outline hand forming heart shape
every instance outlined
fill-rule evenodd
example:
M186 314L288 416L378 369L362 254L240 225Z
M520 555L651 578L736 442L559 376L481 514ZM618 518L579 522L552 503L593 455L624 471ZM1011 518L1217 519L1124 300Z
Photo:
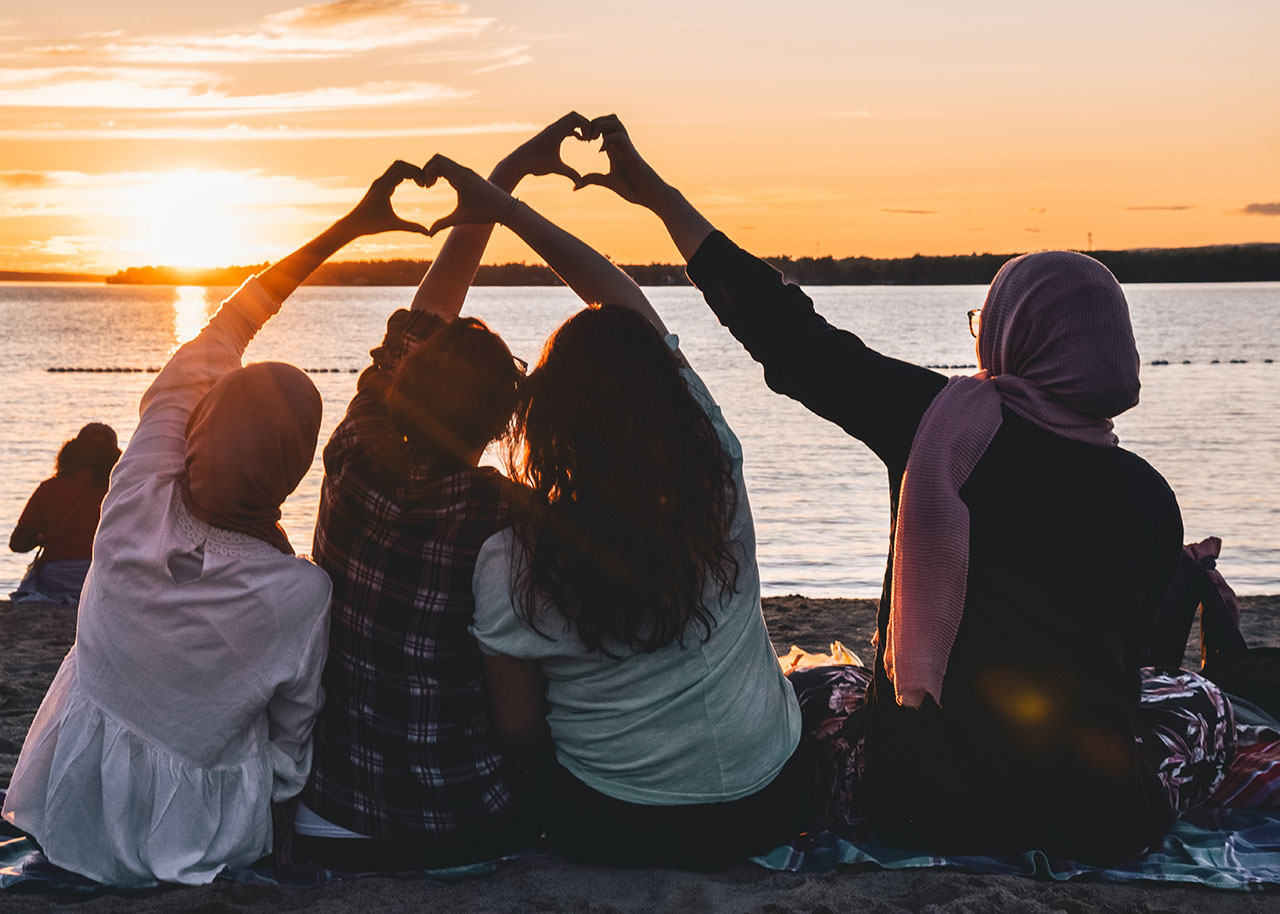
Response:
M435 155L421 170L403 161L396 162L373 186L348 219L360 219L368 231L406 230L431 235L445 228L463 224L488 224L505 221L516 203L507 191L485 180L473 171L441 155ZM555 174L571 179L576 190L593 183L612 187L618 174L611 148L618 146L617 132L625 142L625 133L613 115L591 121L576 112L570 112L542 130L507 156L495 170L494 180L512 188L523 176ZM444 178L458 193L458 201L452 212L433 223L430 229L400 218L391 207L390 198L396 186L408 178L424 188L432 187L439 178ZM610 153L610 172L605 175L593 172L585 175L564 159L564 144L570 139L589 144L604 137L598 151Z
M404 180L412 180L420 186L427 186L422 169L402 160L397 160L380 177L375 180L359 203L344 219L347 227L358 235L367 235L396 230L410 231L430 236L428 229L420 224L403 219L396 214L391 203L391 195Z
M588 143L596 138L589 120L577 112L570 112L557 120L515 150L502 163L524 175L537 175L556 174L564 176L577 183L581 177L578 171L565 162L562 155L564 143L571 138Z

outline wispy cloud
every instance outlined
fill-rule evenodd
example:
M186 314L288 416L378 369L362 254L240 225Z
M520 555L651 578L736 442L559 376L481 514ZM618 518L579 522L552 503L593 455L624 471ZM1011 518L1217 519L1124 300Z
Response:
M159 141L164 140L195 141L294 140L385 138L389 139L490 134L531 134L544 125L513 121L455 125L392 127L301 127L283 124L271 125L253 125L236 123L223 125L175 125L154 126L120 125L108 122L85 126L70 126L60 123L43 124L4 130L4 136L10 140L37 140L42 139L91 140L102 139Z
M1251 215L1276 216L1280 216L1280 202L1272 202L1268 203L1250 203L1240 210L1241 213Z
M1127 211L1183 211L1197 208L1193 205L1140 205L1123 207Z
M99 173L63 170L38 173L39 181L9 188L4 197L9 217L28 215L68 215L91 218L111 218L119 216L130 200L155 197L160 189L175 199L175 206L186 193L194 201L217 199L220 205L243 209L261 210L264 216L278 216L283 208L300 208L315 205L347 204L358 198L363 189L352 187L347 179L307 180L291 176L266 174L260 169L202 171L188 169L176 171L119 171ZM39 211L29 209L31 204L39 204Z
M492 55L491 62L485 63L475 67L471 72L475 74L482 74L520 66L533 62L533 56L527 52L527 46L516 47L500 49Z
M244 29L211 34L126 37L122 35L86 36L73 41L28 48L31 53L54 56L83 55L120 62L158 64L218 63L333 58L431 43L458 37L475 37L494 22L493 18L469 16L467 5L433 0L337 0L333 2L303 6L273 14Z
M249 112L313 111L426 103L465 98L469 93L436 83L422 82L374 82L356 86L333 86L293 92L249 94L235 94L220 87L222 78L200 70L65 67L61 68L0 69L0 107L107 109L179 110L190 114Z
M96 236L78 236L58 235L46 239L30 242L28 249L42 254L56 256L83 256L87 254L97 254L113 248L109 240Z
M919 215L935 215L939 212L935 210L911 209L887 208L882 208L880 212L896 214Z
M39 172L15 171L0 172L0 187L11 189L39 188L45 186L49 183L49 178L45 173Z
M1042 230L1036 228L1030 227L1025 227L1023 231L1030 233L1038 233L1036 234L1042 233Z

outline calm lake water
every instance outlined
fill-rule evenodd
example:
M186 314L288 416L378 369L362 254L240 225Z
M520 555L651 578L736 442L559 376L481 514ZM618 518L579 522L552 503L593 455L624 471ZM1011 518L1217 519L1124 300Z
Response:
M1225 543L1220 568L1240 594L1280 594L1280 283L1135 285L1126 287L1144 365L1142 403L1116 422L1122 444L1146 458L1171 482L1182 506L1188 542L1217 534ZM860 443L765 386L760 369L717 322L693 289L647 289L744 444L747 485L757 524L762 581L767 595L878 596L883 575L889 519L884 467ZM0 284L0 359L6 381L0 391L0 529L10 530L35 485L51 473L56 448L89 420L109 422L126 443L136 424L138 400L154 374L49 372L49 368L159 368L179 343L196 334L228 289ZM247 360L286 360L309 370L324 398L323 442L341 417L370 348L379 343L387 314L411 301L412 289L312 287L300 289L252 343ZM975 360L964 311L982 305L984 286L940 287L821 287L809 289L821 313L887 354L930 365L970 365ZM476 288L464 312L481 317L503 335L515 353L533 362L547 334L580 305L567 289ZM286 505L283 523L300 552L309 551L321 476L319 451L314 468ZM28 559L0 550L0 594L17 585ZM1088 562L1088 545L1081 543L1081 562Z

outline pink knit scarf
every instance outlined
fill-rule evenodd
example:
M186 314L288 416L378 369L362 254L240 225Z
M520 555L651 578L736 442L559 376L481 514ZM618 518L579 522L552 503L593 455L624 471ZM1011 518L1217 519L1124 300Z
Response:
M884 661L898 704L918 709L929 695L941 707L943 679L965 606L969 558L969 510L958 493L1000 429L1003 407L1060 436L1099 446L1117 446L1111 418L1138 403L1139 363L1126 301L1116 278L1100 262L1079 253L1046 252L1021 256L1005 263L991 284L982 312L978 343L979 372L971 377L952 377L925 412L915 434L901 486L894 535L891 604Z

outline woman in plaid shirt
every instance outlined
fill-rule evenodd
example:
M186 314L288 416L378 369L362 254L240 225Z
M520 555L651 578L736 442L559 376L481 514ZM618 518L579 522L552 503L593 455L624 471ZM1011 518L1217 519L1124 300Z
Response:
M458 314L498 214L479 223L452 230L408 309L396 312L324 454L325 473L314 548L315 559L334 579L330 644L324 679L327 700L315 730L315 762L297 822L299 854L344 869L398 870L450 865L497 856L535 840L541 827L528 808L523 765L502 747L493 724L481 653L468 630L473 616L472 580L477 553L489 537L510 525L512 486L495 468L477 466L486 446L507 431L523 371L500 338L479 321ZM569 113L514 151L495 167L490 179L508 191L528 174L572 173L559 159L560 143L590 126L586 118ZM632 282L595 253L564 278L583 298L613 297Z

